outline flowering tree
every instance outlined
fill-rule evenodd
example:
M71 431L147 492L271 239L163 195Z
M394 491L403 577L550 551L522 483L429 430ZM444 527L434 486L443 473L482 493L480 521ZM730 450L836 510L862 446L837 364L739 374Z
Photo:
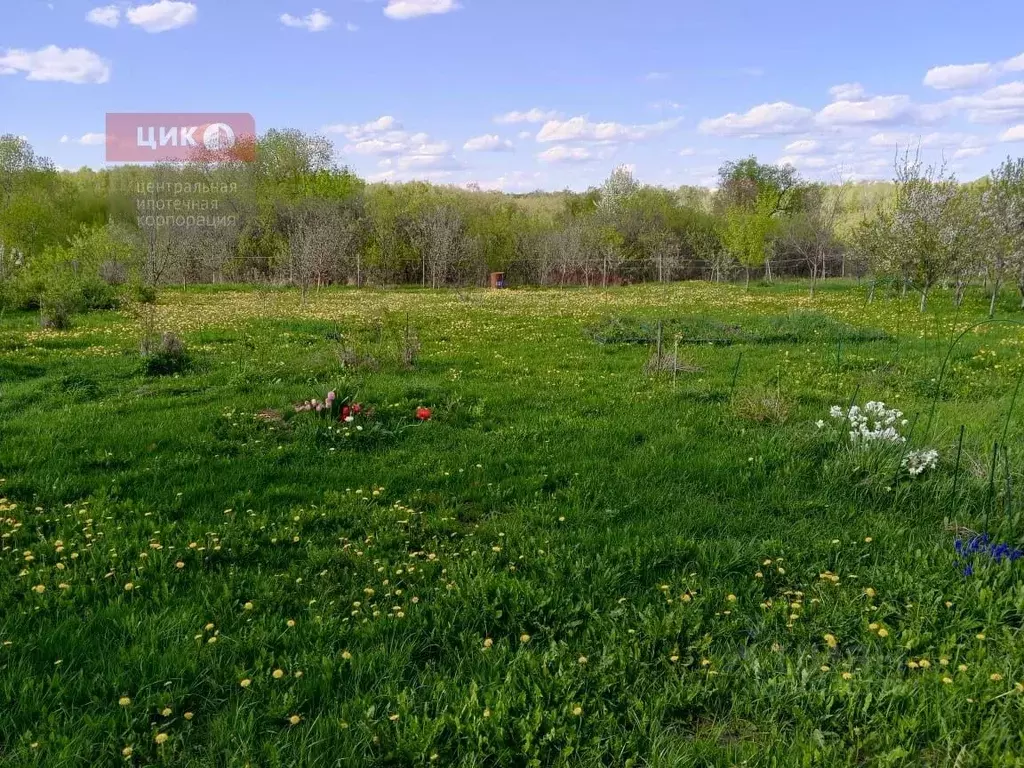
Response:
M1024 159L1008 159L991 173L991 185L981 195L982 219L989 225L984 264L991 291L989 317L994 315L996 301L1001 287L1005 280L1010 279L1015 281L1022 295L1022 308L1024 308Z

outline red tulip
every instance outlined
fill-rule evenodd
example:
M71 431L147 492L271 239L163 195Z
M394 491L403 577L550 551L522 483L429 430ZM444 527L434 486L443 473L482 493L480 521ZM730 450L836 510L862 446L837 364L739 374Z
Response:
M432 416L432 412L429 408L423 407L419 407L416 412L416 418L421 421L425 421L430 420Z

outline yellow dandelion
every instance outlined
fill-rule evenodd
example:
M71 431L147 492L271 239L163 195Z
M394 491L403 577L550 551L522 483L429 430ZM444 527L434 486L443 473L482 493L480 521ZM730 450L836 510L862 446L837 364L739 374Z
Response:
M925 669L930 668L931 665L929 660L923 658L918 661L919 667Z
M301 717L297 714L289 717L288 722L293 726L298 725L301 721Z
M984 633L979 633L976 635L976 639L982 641L986 639L986 637Z
M913 669L917 669L919 665L915 661L911 660L907 662L907 664L908 668Z
M991 674L989 679L994 682L998 682L1002 680L1003 680L1003 676L1001 674L997 673L992 673L994 674Z
M728 602L735 602L737 601L737 597L733 594L729 594L726 598Z
M134 588L134 584L131 582L129 582L124 585L124 590L127 591L132 591Z
M670 662L674 664L675 663L679 660L679 656L677 655L674 655L670 656Z
M345 660L347 661L352 659L352 654L347 650L346 650L342 652L341 657Z
M247 688L251 686L251 679L245 678L247 679L242 679L240 682L240 686L243 688Z
M393 714L389 716L389 720L393 722L398 721L400 716L397 714ZM489 710L485 710L485 716L489 716Z
M155 737L156 744L161 745L165 743L169 738L168 733L158 733Z
M864 592L866 596L870 598L874 598L875 597L877 593L876 592L873 588L869 587L867 588L866 588Z
M40 584L33 587L33 591L37 593L38 594L43 594L46 590L46 589L45 585Z
M191 721L194 717L194 713L190 712L185 712L183 716L185 720Z
M841 677L845 680L850 680L853 678L853 674L850 672L843 672Z
M133 752L133 748L131 746L127 746L122 749L121 753L123 757L128 758L132 756Z
M757 571L755 574L755 578L760 579L764 578L763 577L763 573L761 571Z
M212 623L207 623L204 627L205 632L206 631L212 631L215 627L216 626Z
M520 636L520 641L523 645L524 644L528 643L531 639L530 635L525 633Z
M947 685L952 684L953 682L952 678L946 677L942 677L942 682Z
M578 663L581 665L584 665L588 663L588 659L585 655L581 655L578 659Z
M948 666L949 662L949 658L941 657L939 660L940 665L944 666Z
M581 706L577 705L573 707L572 712L573 715L578 717L583 714L583 710Z
M877 633L880 638L884 638L888 636L889 634L888 630L883 627L879 629Z
M177 569L182 569L185 567L185 563L182 561L176 561L175 565Z
M966 672L968 668L969 667L965 664L962 664L958 665L958 670L961 672Z
M131 705L132 701L129 697L125 696L120 698L118 702L119 706L123 707L127 707Z
M290 619L286 621L286 626L290 628L291 628L295 627L296 623L294 620Z
M168 707L169 708L165 708L161 711L161 715L165 717L169 717L172 713L173 711L172 709Z
M830 671L830 667L827 665L823 665L819 668L822 672L826 672Z
M275 679L279 679L283 678L285 673L282 669L275 669L272 673L272 677Z
M493 646L493 639L488 637L484 639L483 646L485 649L490 648Z
M867 543L872 543L873 540L872 537L865 537L864 542Z
M878 623L874 622L871 622L868 627L870 631L874 632L878 630L880 626Z
M823 636L824 640L830 649L834 649L837 648L838 642L836 638L833 634L829 633Z
M245 611L249 611L253 610L254 606L252 602L246 602L243 607Z

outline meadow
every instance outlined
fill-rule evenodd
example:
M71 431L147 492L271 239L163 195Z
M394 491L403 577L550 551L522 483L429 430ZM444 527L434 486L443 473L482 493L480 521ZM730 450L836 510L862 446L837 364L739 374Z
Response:
M923 314L914 297L837 279L809 298L806 283L757 285L673 284L600 289L467 291L325 289L316 293L231 286L164 290L156 304L79 315L69 330L40 329L38 313L7 312L0 325L0 765L19 766L961 766L1024 766L1024 562L1021 545L1024 336L1016 297L1006 294L993 323L980 287L957 309L947 294L933 296ZM893 428L908 441L850 440L847 409L880 401L903 412ZM188 357L140 355L141 338L168 332L183 340ZM907 457L929 448L939 457L916 475Z

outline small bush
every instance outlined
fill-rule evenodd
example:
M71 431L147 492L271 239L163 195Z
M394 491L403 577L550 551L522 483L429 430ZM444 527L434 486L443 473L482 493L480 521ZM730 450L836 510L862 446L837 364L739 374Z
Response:
M733 410L737 417L758 423L782 425L788 420L791 410L791 404L779 391L764 389L752 389L737 393L733 403Z
M145 372L151 376L176 374L185 370L189 363L186 346L182 340L171 332L165 332L160 337L148 336L143 339L141 346L141 353L143 357Z
M137 283L132 285L129 291L129 297L134 301L143 304L152 304L156 303L157 297L157 291L155 287L141 283Z

